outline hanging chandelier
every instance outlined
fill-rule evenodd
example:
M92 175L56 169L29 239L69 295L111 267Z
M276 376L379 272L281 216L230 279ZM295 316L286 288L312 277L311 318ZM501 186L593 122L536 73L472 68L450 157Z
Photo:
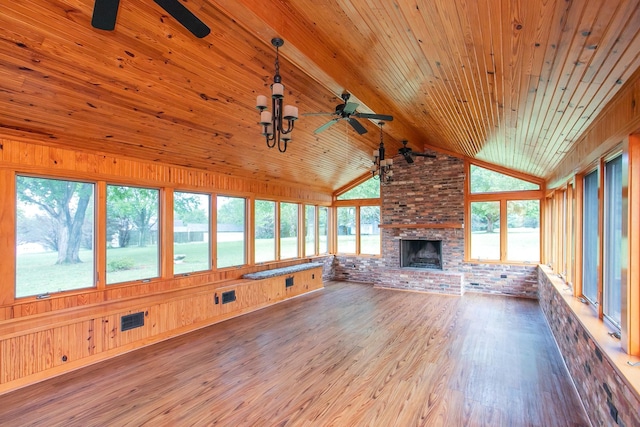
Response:
M276 48L275 65L275 73L271 90L271 112L267 108L267 97L263 95L257 96L256 107L260 113L260 124L262 127L262 135L265 136L267 146L270 148L277 146L279 151L283 153L287 150L287 145L291 140L290 134L293 130L295 121L298 117L298 108L291 105L284 105L284 86L281 82L281 77L279 73L279 60L278 49L284 44L284 40L280 38L272 38L271 43ZM284 125L286 120L286 129Z
M385 152L382 128L385 122L379 122L380 130L380 143L379 148L373 151L372 156L373 165L371 166L370 170L374 179L379 179L382 184L388 183L392 180L393 172L392 168L393 162L393 158L385 159Z

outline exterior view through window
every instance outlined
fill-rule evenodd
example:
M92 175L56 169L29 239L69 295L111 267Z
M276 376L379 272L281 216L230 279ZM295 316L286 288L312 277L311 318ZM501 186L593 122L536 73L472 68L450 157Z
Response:
M603 301L603 313L619 327L621 323L621 271L622 243L622 156L617 157L605 163L604 223L604 253L603 265L604 269L603 286L604 290Z
M275 209L276 205L274 201L255 200L255 263L271 261L275 260L275 228L276 224Z
M174 251L174 274L181 274L209 270L211 266L210 233L210 195L175 191L174 196L174 224L173 229Z
M315 206L310 205L306 205L305 208L305 256L310 256L315 254L315 242L316 220L315 216L316 211Z
M95 286L94 237L94 184L84 182L17 176L16 181L17 204L16 239L16 298L86 288Z
M582 250L583 258L582 289L584 296L592 302L597 302L598 262L598 229L599 225L598 174L598 169L586 175L583 180L584 189L583 204L583 245Z
M470 165L470 190L469 199L471 216L470 221L470 250L469 259L480 260L537 263L540 258L540 195L536 194L541 185L474 165ZM500 237L506 235L506 240ZM529 192L528 199L525 192ZM502 247L506 243L506 247Z
M328 253L328 235L329 231L328 226L328 207L318 207L318 225L319 229L318 242L318 254L324 254Z
M245 254L246 228L246 201L244 198L217 196L217 231L216 235L217 247L217 267L221 268L233 266L238 266L246 264Z
M280 259L298 258L298 204L290 203L280 202Z
M337 196L336 208L337 218L337 252L367 255L380 255L381 246L380 231L380 181L372 178Z
M356 246L355 242L356 234L356 225L355 221L356 217L355 212L356 211L355 207L337 207L337 224L338 228L337 249L337 253L356 253Z
M159 190L155 189L112 185L107 185L107 257L106 283L110 284L159 277L159 241L158 237L159 215Z
M379 255L380 253L380 248L381 244L379 223L380 225L380 206L362 206L360 209L360 254Z

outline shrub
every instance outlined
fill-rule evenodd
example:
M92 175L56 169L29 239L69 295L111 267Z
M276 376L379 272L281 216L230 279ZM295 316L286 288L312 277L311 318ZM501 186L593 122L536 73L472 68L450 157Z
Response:
M133 269L135 262L133 259L124 258L122 259L116 259L109 261L108 266L108 271L111 272L121 271Z

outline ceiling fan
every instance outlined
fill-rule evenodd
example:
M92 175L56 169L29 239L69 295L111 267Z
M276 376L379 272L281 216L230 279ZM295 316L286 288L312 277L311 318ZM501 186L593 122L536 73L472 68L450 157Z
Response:
M189 31L197 37L202 38L206 36L210 33L209 27L205 24L177 0L153 0L159 5L170 15L179 22ZM95 0L91 24L94 28L111 31L115 28L116 21L120 0Z
M316 129L314 133L319 133L325 130L340 120L347 120L356 132L361 135L367 132L366 128L354 118L373 119L387 121L392 121L393 117L389 115L362 113L356 111L359 104L349 101L351 95L347 92L343 92L341 96L343 103L337 105L334 112L305 113L306 116L323 115L337 116L328 122Z
M411 148L407 147L408 140L402 140L403 147L399 149L399 153L403 156L408 163L414 163L414 157L418 156L422 157L435 158L436 156L432 154L414 152Z

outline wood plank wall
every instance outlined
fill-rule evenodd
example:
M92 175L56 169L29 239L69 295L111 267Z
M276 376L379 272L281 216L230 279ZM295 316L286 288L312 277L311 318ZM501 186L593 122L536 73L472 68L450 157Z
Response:
M296 289L285 289L283 278L248 281L239 280L243 274L307 262L305 258L219 270L179 277L165 277L145 283L136 282L55 294L45 300L33 297L14 299L16 230L15 174L31 174L48 177L113 182L245 197L253 197L311 204L330 205L331 195L294 185L269 183L198 170L52 147L26 140L0 137L0 254L0 339L0 393L169 337L182 333L322 287L322 268L296 273ZM123 333L118 332L120 315L138 311L145 312L145 327ZM238 301L224 306L214 304L214 294L231 286L237 289Z
M153 294L145 297L105 302L100 304L66 310L60 310L33 316L9 320L0 323L0 394L144 346L210 325L309 292L322 288L322 267L261 280L239 280L225 285L211 284L198 287ZM126 331L120 331L122 315L144 312L144 326ZM235 290L236 300L226 304L222 303L221 293ZM294 277L294 285L286 288L285 277Z

